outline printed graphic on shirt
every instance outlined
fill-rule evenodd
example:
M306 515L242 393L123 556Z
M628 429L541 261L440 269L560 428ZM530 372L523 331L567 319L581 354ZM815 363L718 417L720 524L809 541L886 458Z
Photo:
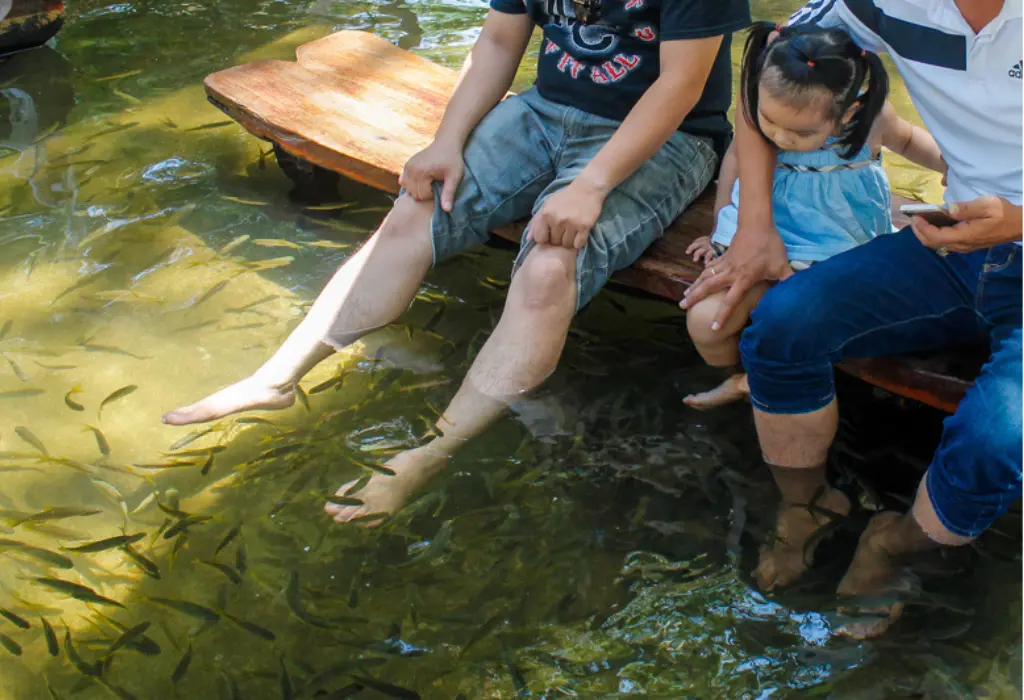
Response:
M1008 71L1008 75L1019 80L1022 79L1022 71L1024 71L1024 61L1019 61Z
M643 64L644 57L623 48L624 36L647 43L657 42L657 29L648 22L630 23L613 27L607 24L583 24L576 20L572 0L547 0L537 3L534 19L544 30L546 38L542 56L554 58L557 70L574 79L585 80L598 85L607 85L620 82ZM614 13L618 16L645 8L650 0L604 0L601 11Z

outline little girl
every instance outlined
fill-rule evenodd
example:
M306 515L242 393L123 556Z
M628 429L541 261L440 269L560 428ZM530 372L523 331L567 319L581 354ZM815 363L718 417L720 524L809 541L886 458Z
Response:
M856 46L844 31L804 25L787 28L761 22L751 28L746 44L741 79L746 120L779 149L773 188L774 224L785 245L792 269L799 270L892 231L890 187L879 157L882 145L929 169L946 172L938 145L928 132L899 117L887 100L888 78L879 57ZM704 409L740 399L749 394L746 378L739 366L739 337L768 284L762 283L751 289L722 328L711 329L725 292L708 297L688 310L688 329L695 346L709 365L723 369L727 377L719 387L683 399L691 407ZM738 165L731 147L723 160L716 197L716 227L712 236L696 239L686 252L712 268L715 258L725 251L737 229L739 196Z

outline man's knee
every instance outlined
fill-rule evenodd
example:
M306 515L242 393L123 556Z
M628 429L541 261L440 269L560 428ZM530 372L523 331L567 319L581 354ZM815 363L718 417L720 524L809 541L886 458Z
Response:
M795 279L777 285L768 291L751 314L751 324L743 333L740 347L744 365L762 359L778 362L800 362L814 359L827 352L820 341L824 339L822 331L826 324L827 304Z
M391 211L385 219L378 232L379 236L390 239L425 241L430 239L430 226L435 206L433 200L417 201L409 194L403 193L396 201Z
M540 245L533 247L515 275L515 284L517 293L523 304L528 308L540 310L561 304L573 295L575 288L575 268L577 251L554 246Z

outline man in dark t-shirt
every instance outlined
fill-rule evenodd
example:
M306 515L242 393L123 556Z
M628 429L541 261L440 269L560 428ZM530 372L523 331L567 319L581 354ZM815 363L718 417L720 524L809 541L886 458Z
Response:
M351 504L329 503L326 510L339 521L395 512L412 492L443 467L456 448L488 427L509 405L541 384L557 365L573 315L599 291L613 272L631 265L711 181L731 133L725 114L730 102L729 35L749 23L747 0L491 0L491 10L464 66L433 143L408 161L400 180L404 190L378 232L340 268L301 323L272 358L252 376L198 402L165 415L166 423L200 423L242 410L280 408L294 403L296 384L314 365L375 329L392 322L410 305L431 265L486 240L493 229L530 216L500 323L479 353L459 391L438 421L436 434L422 446L397 455L387 464L393 474L373 476ZM535 89L504 100L536 25L544 30Z

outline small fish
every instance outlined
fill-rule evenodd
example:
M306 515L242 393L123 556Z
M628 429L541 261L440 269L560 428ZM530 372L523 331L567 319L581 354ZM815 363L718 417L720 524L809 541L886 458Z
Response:
M56 634L52 627L46 619L42 617L39 617L48 652L53 657L59 656L60 650L60 646Z
M30 629L31 625L27 620L12 612L3 608L0 608L0 615L16 626L22 629Z
M156 580L162 579L158 565L154 562L146 557L129 545L125 545L122 550L131 558L133 562L141 568L145 574Z
M4 358L6 360L17 378L24 383L28 383L31 379L27 373L13 360L5 355Z
M241 533L242 522L240 522L231 528L218 545L214 553L214 558Z
M358 506L365 505L363 501L357 498L346 496L337 496L334 495L326 497L326 501L331 504L343 506Z
M184 458L189 458L205 456L222 452L226 450L228 446L222 445L216 445L208 447L190 450L177 451L172 453L164 453L170 456Z
M250 633L267 641L275 642L276 636L272 631L254 623L238 618L224 611L223 615L230 621L242 629Z
M37 512L18 519L13 519L12 524L16 526L27 523L35 523L77 517L86 517L102 513L101 509L91 509L57 506L59 507L49 507Z
M193 431L169 446L168 451L173 452L178 450L190 444L196 440L215 430L216 429L211 427L197 431Z
M130 104L135 105L141 105L143 101L125 92L118 89L112 89L113 94L119 97Z
M44 390L35 388L16 390L4 392L0 392L0 399L10 399L23 398L40 395L46 392Z
M224 575L230 581L235 585L241 585L243 582L242 576L231 567L225 564L219 562L207 560L199 560L200 563L215 569Z
M127 546L139 541L145 537L146 533L137 533L129 535L125 534L91 542L72 547L60 547L65 551L81 553L94 553Z
M193 651L191 643L189 643L187 650L177 664L171 676L171 680L172 684L177 684L185 675L191 663Z
M52 305L67 295L97 281L105 273L107 268L105 267L94 272L87 274L72 285L68 287L58 294L50 303Z
M267 206L270 202L255 200L249 200L227 195L220 195L220 198L227 201L235 203L253 206Z
M82 393L81 387L77 385L67 392L64 397L64 402L66 406L72 410L81 412L85 410L84 406L71 399L71 396L78 393Z
M263 247L280 247L301 250L302 246L294 242L283 239L262 239L255 239L251 242L255 245Z
M302 443L291 443L282 445L266 450L251 461L254 463L274 459L299 450L306 446Z
M357 676L353 675L352 678L355 682L363 686L370 688L390 697L400 700L420 700L421 696L415 691L372 678L365 676Z
M139 469L154 470L159 469L178 468L195 466L196 462L189 460L167 460L167 461L155 463L132 463L132 466Z
M240 542L236 549L235 563L235 567L238 572L243 575L246 573L248 564L247 563L247 551L244 542Z
M170 129L178 129L178 124L168 117L165 117L160 121Z
M331 621L319 616L309 613L303 606L300 599L301 595L299 583L299 577L298 572L293 570L289 574L285 590L285 599L289 608L296 617L300 620L311 626L325 629L329 629L335 626Z
M152 359L151 356L140 355L112 346L96 344L87 341L78 344L87 352L104 353L129 357L140 360Z
M22 648L19 644L9 637L1 633L0 634L0 644L11 654L15 656L22 656Z
M217 325L219 323L219 319L213 318L215 319L209 319L171 329L171 332L176 333L192 331Z
M39 584L69 595L73 598L84 602L117 607L124 608L125 606L118 602L97 593L89 587L63 580L49 577L37 577L33 580Z
M343 243L326 240L319 240L307 243L306 244L307 246L330 249L347 249L353 247L352 244Z
M265 271L275 269L289 265L294 261L294 256L286 256L276 258L250 262L246 263L247 267L252 270Z
M71 559L65 556L49 550L25 544L13 539L0 539L0 552L6 549L12 549L50 565L56 566L63 569L71 569L74 565Z
M149 629L151 623L146 621L132 627L123 631L121 635L110 645L104 655L106 657L111 655L120 649L131 643L132 641L141 636Z
M343 374L338 376L333 377L315 386L309 390L308 395L314 395L332 388L340 388L343 383L345 378Z
M299 384L295 384L295 392L298 400L300 404L304 407L307 412L311 412L311 409L309 401L308 396L303 388Z
M98 678L102 672L102 665L99 663L89 664L79 655L72 642L71 634L69 629L65 627L64 649L68 658L80 673L88 677Z
M142 72L142 68L134 70L98 78L95 79L95 82L104 82L116 80L133 76Z
M13 325L13 320L9 319L0 328L0 340L3 340L9 333Z
M260 424L272 426L277 426L274 422L265 418L252 416L250 417L242 417L235 419L235 423L245 425L256 424Z
M45 369L56 371L63 371L68 370L75 369L78 367L75 365L58 365L42 363L37 361L33 361L36 365Z
M15 429L15 433L25 442L37 450L45 456L49 457L49 453L47 449L40 439L33 434L28 428L21 426L17 426Z
M263 304L279 299L281 295L271 294L239 307L233 307L225 310L230 313L241 313L252 309Z
M282 655L279 659L279 683L282 700L294 700L294 688Z
M101 401L96 418L99 418L104 408L109 404L119 400L133 393L138 389L138 385L131 384L122 387L116 390Z
M207 301L225 288L230 283L231 279L225 279L218 282L206 291L192 304L193 308L199 306Z
M191 515L179 520L166 530L163 534L163 539L170 539L181 533L183 533L194 525L201 524L212 519L212 516L197 516Z
M199 620L206 622L216 622L220 620L220 614L213 610L204 606L184 600L150 596L145 599L155 604L163 606Z
M211 452L201 468L200 473L201 476L205 476L209 473L213 466L215 459L215 453Z
M330 203L319 205L306 206L302 208L309 211L334 211L349 208L355 204L351 202L337 202L333 203Z
M226 256L244 243L249 240L250 236L248 235L239 235L220 249L217 254L221 256Z
M219 128L235 124L235 122L231 120L224 120L226 121L213 122L194 127L192 127L182 130L185 132L189 132L200 131Z
M95 426L86 425L83 430L92 432L101 455L105 457L110 455L111 450L108 442L101 430Z

